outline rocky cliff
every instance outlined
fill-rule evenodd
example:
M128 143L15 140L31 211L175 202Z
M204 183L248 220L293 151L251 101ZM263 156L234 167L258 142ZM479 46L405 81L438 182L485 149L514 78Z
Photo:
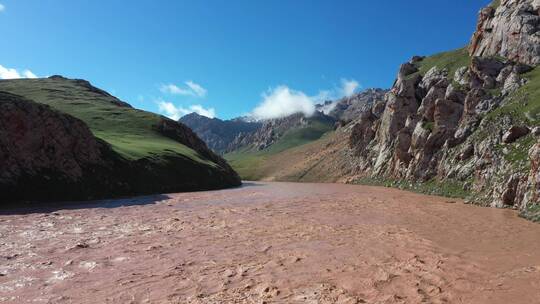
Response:
M43 195L45 191L56 192L64 190L68 192L84 190L82 185L74 188L71 182L75 180L90 181L93 169L106 167L105 155L111 152L105 143L96 139L86 125L81 121L70 116L55 111L44 105L40 105L16 95L0 92L0 169L0 198L6 199L25 196L25 193L35 195Z
M61 200L83 200L129 195L213 189L240 185L239 177L222 158L213 153L190 129L179 123L154 114L138 110L81 80L73 80L56 76L46 79L16 80L0 80L0 202L4 205L11 202Z
M396 184L430 183L453 188L466 195L474 202L495 207L513 207L527 213L539 203L538 148L539 144L540 102L539 98L540 72L536 67L540 59L538 1L503 1L480 11L478 28L473 36L469 50L471 57L464 49L425 58L415 57L401 66L395 83L382 102L363 112L355 122L350 138L350 147L354 156L355 174L362 180L392 181Z
M339 121L341 125L345 125L355 119L368 109L372 107L375 103L384 99L384 96L387 90L376 88L371 88L352 95L353 96L344 97L338 100L328 102L323 105L319 105L319 108L324 111L327 115Z
M540 0L498 0L491 5L481 10L476 31L473 36L469 49L472 56L500 56L514 61L537 66L540 62L540 39L538 32L540 25Z
M300 113L281 118L267 120L262 122L261 126L252 132L239 134L229 145L229 152L241 149L247 149L259 151L266 149L273 145L289 131L297 129L304 129L314 125L328 125L332 126L335 122L333 118L324 114L324 113L316 111L311 117L306 117Z

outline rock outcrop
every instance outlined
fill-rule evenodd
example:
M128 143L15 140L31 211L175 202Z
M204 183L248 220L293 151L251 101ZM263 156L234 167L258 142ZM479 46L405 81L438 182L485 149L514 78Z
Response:
M334 126L335 121L332 117L328 116L321 112L317 111L312 116L307 117L303 114L299 113L280 118L261 121L261 126L253 132L239 134L229 145L228 151L234 151L240 149L240 148L258 151L268 148L274 144L289 131L306 128L313 124L319 123L331 126Z
M342 98L335 101L329 101L322 105L318 105L318 110L337 120L343 125L348 123L354 120L364 112L370 108L376 103L384 99L384 96L387 91L379 88L370 88L358 93L356 93L351 96Z
M103 163L102 151L105 147L104 143L97 140L86 125L81 121L70 116L59 113L46 106L37 104L15 95L0 92L0 169L0 180L14 180L14 177L26 174L36 174L41 171L53 169L65 174L66 178L79 179L84 173L84 168L89 166Z
M110 148L103 142L95 138L87 126L81 121L68 115L57 112L47 106L38 104L16 95L0 91L0 199L5 200L22 198L33 199L42 194L45 199L54 197L60 192L65 191L66 198L72 198L76 191L86 192L83 188L82 183L88 183L88 188L103 176L92 176L109 165L105 159L107 154L111 153Z
M468 193L470 199L478 203L495 207L511 207L523 210L539 203L538 172L538 146L540 142L535 132L539 122L526 113L520 113L520 104L537 103L537 100L528 100L526 95L516 95L517 91L528 82L526 74L540 62L540 44L537 31L540 21L538 17L539 1L521 1L503 0L498 8L489 7L481 11L478 28L470 47L471 54L470 63L451 67L426 66L425 59L415 57L401 66L396 82L385 97L383 115L374 114L374 107L365 111L356 119L350 138L351 151L356 158L355 175L365 178L398 181L405 181L409 184L431 182L460 188L460 193ZM459 58L450 58L452 62L466 62ZM495 111L502 107L512 110Z
M540 0L500 0L499 6L492 5L485 8L480 11L477 29L472 38L470 46L470 54L473 56L501 56L517 62L532 65L536 65L540 64L540 38L539 34L540 26Z

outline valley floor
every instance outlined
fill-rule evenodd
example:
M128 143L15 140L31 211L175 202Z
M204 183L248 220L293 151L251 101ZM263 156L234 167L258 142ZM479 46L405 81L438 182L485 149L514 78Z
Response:
M0 213L0 302L11 303L421 303L536 303L540 297L540 225L521 219L513 211L476 207L440 197L428 196L386 188L336 184L254 183L248 182L242 188L209 192L186 193L97 202L68 207L60 205L44 210L11 210Z

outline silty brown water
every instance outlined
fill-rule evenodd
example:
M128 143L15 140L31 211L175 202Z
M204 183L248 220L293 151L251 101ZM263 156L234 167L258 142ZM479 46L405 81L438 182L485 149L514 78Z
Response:
M249 183L242 188L222 191L173 194L72 205L58 205L45 209L3 211L0 218L0 302L11 303L428 303L540 303L540 225L519 219L514 211L483 208L463 204L459 201L384 188L335 184Z

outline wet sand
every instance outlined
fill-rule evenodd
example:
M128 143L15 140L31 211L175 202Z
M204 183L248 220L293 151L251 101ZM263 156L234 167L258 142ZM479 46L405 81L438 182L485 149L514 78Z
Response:
M175 194L97 202L66 207L58 205L48 209L3 211L0 215L0 302L4 303L540 303L540 225L518 218L515 212L466 205L457 200L422 195L385 188L331 184L249 183L242 188L222 191Z

